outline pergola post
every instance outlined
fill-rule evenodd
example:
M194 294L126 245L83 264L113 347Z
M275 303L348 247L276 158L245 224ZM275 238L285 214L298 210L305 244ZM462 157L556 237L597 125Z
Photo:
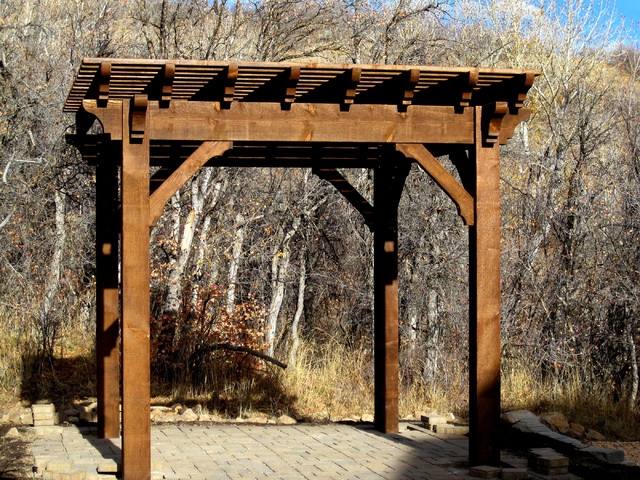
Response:
M118 438L120 433L119 403L120 397L119 351L119 303L118 280L119 255L118 244L119 237L118 204L118 163L111 159L97 163L96 168L96 341L98 438ZM112 143L107 142L110 155L120 155L115 150Z
M150 317L149 232L149 143L146 126L148 122L144 99L140 100L136 97L131 103L124 102L122 112L123 116L121 204L122 209L122 391L122 459L124 480L150 480ZM143 129L142 134L130 127L130 108L136 109L131 113L132 126ZM136 132L141 138L131 139Z
M476 107L476 138L471 160L475 168L475 174L473 182L475 203L475 224L469 229L469 275L470 297L469 306L470 324L469 328L470 364L470 465L499 465L500 459L499 431L500 409L500 316L501 294L500 265L500 151L498 142L491 142L484 130L488 128L491 112L483 112L483 107Z
M387 158L374 170L374 329L375 425L378 430L384 433L397 433L399 416L398 399L399 375L398 371L399 339L398 294L398 205L408 170L408 164L403 160L396 164L388 164L391 158Z

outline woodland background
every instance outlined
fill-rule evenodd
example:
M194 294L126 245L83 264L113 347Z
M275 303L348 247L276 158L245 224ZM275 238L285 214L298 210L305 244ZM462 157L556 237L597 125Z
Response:
M36 399L64 395L95 395L93 344L95 332L94 171L64 139L73 129L74 117L61 113L64 100L83 56L263 60L531 68L543 70L528 95L533 114L502 151L502 313L503 397L506 406L541 408L553 405L575 414L581 410L606 431L612 417L637 421L640 287L640 51L627 41L608 3L585 0L455 0L287 0L220 1L101 0L0 0L0 384L3 399ZM372 237L359 216L331 187L306 170L205 168L169 202L158 225L151 230L154 395L166 399L204 399L209 408L236 415L249 410L296 410L327 417L372 411ZM414 167L407 181L400 206L401 411L441 406L463 412L466 407L468 331L467 232L453 205L438 187ZM284 373L260 362L214 348L223 342L259 349L291 365ZM342 171L366 198L371 196L372 178L365 168Z

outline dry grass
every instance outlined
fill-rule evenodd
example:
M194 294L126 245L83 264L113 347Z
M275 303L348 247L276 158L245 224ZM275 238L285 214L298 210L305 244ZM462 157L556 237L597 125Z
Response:
M204 382L154 383L152 389L155 404L200 404L210 412L230 417L281 414L298 415L317 420L355 419L374 412L373 354L369 346L348 346L334 338L322 343L301 343L296 361L285 370L253 363L250 368L237 368L244 361L239 358L237 363L226 361L206 366L208 373ZM502 410L528 409L538 413L555 410L563 412L571 420L597 430L612 438L627 440L640 440L640 416L638 410L630 411L624 401L614 402L606 385L598 385L580 378L578 371L560 380L556 378L543 379L525 364L509 362L503 363L502 382ZM18 400L57 399L81 399L95 395L93 342L72 331L67 331L53 361L37 372L29 361L36 347L17 330L4 325L0 332L0 401L4 404ZM408 368L402 369L400 397L400 415L404 417L421 412L452 412L463 419L468 412L466 372L454 358L440 368L442 377L426 381L417 376L412 377Z

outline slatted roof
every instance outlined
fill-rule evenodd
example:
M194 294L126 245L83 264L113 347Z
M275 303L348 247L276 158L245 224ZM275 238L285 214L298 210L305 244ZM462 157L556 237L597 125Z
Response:
M83 99L93 99L104 102L110 99L128 99L137 94L146 94L150 100L165 102L174 100L230 102L273 102L285 105L292 103L316 103L339 104L347 108L351 104L381 104L398 105L399 109L413 105L449 105L459 107L481 105L491 102L507 102L515 108L521 107L538 71L510 69L467 68L420 66L404 66L297 63L260 63L224 61L112 59L106 58L85 58L81 65L65 104L64 111L75 112L80 109Z

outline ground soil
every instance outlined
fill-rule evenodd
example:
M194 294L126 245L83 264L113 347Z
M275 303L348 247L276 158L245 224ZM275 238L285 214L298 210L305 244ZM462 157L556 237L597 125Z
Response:
M8 425L0 426L0 480L24 480L34 478L32 473L33 461L30 449L30 446L33 440L33 433L31 427L14 427L19 431L19 436L8 436L7 433L14 426Z

